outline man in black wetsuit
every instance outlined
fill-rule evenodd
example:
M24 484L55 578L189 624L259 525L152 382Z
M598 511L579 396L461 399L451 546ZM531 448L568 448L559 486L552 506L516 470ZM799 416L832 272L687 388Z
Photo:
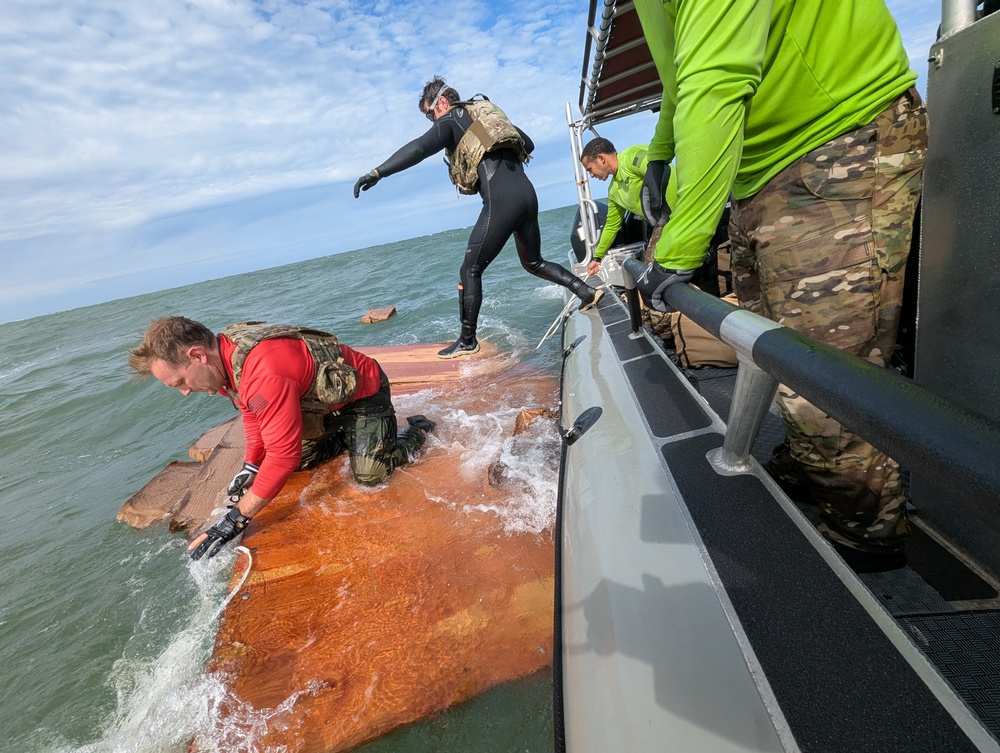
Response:
M408 168L445 148L450 165L449 175L461 193L479 193L483 201L483 208L471 235L460 272L459 295L462 328L460 339L438 353L440 358L448 359L476 354L481 349L475 334L482 300L481 274L496 257L513 233L521 265L532 274L568 288L581 299L581 310L594 306L600 294L563 267L542 258L536 193L523 168L534 145L526 134L511 123L499 109L487 100L463 102L458 93L438 76L424 86L418 107L433 124L425 134L402 147L383 163L358 179L354 187L355 197L374 186L380 179Z

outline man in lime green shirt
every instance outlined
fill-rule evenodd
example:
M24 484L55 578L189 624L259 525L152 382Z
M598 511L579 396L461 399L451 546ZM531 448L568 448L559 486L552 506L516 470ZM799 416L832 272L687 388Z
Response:
M678 195L647 276L646 294L687 279L701 261L728 198L732 200L733 279L741 305L821 341L881 365L887 365L897 336L905 263L909 250L926 146L926 115L895 24L883 0L635 0L635 6L664 88L659 119L648 152L647 190L655 202L663 193L657 177L672 159ZM768 468L789 491L820 504L823 532L857 570L889 569L904 564L903 541L909 530L897 464L793 392L781 386L778 399L787 441L777 448Z
M641 191L647 167L647 145L636 145L617 152L611 141L598 136L587 143L581 153L581 164L592 178L603 181L611 178L607 198L607 216L588 271L591 276L597 273L602 259L614 241L622 225L626 211L642 219Z

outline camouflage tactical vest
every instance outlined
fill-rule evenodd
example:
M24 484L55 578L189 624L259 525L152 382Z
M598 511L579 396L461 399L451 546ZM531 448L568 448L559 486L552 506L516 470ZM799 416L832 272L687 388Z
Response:
M479 180L477 169L485 154L499 148L513 148L523 164L530 159L520 134L501 109L484 97L484 96L482 100L473 100L455 103L453 107L465 107L474 122L463 135L455 149L446 151L449 165L449 177L462 194L471 195L477 193Z
M358 373L354 368L345 363L336 336L319 330L282 324L269 324L262 322L248 322L229 326L222 333L237 345L231 359L234 387L238 394L244 363L251 350L263 340L282 338L292 338L304 341L316 365L314 381L310 388L301 398L302 414L328 414L330 406L349 402L356 393L358 386Z

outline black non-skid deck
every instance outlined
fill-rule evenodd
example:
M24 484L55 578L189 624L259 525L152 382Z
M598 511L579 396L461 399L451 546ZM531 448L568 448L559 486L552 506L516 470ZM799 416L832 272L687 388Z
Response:
M713 417L681 380L692 384L716 414L725 422L736 377L736 369L682 370L680 378L666 361L670 354L642 339L631 338L626 314L615 300L606 300L599 310L641 411L679 489L708 554L794 736L802 751L922 751L970 751L978 749L766 486L755 475L721 476L712 469L705 455L722 444L723 436L712 429ZM991 577L969 568L961 558L919 527L908 550L909 566L896 571L858 576L915 645L932 663L987 730L1000 736L1000 603ZM753 455L763 462L782 435L780 421L771 413L755 445ZM816 520L817 510L800 506L806 518Z

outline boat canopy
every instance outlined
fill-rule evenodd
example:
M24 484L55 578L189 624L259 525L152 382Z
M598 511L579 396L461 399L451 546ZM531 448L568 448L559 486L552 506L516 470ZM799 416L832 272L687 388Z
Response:
M591 0L579 103L580 111L588 127L645 110L658 110L662 95L662 86L632 0Z

